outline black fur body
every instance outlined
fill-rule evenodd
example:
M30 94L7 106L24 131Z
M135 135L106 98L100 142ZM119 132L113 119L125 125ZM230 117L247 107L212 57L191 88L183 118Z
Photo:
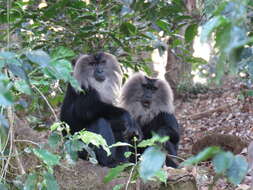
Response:
M122 107L129 111L131 115L136 121L140 128L142 132L143 139L147 139L151 138L153 132L161 136L168 136L171 138L163 144L164 149L170 154L175 156L177 155L178 145L180 138L180 134L179 125L176 118L174 114L173 95L171 88L168 83L162 80L149 78L141 74L136 74L128 80L123 87L122 93L120 102ZM166 162L166 166L177 167L177 164L171 159L167 157ZM142 154L145 149L141 148L140 150L138 147L138 153Z
M121 79L120 71L116 59L109 54L103 53L98 60L92 55L80 57L77 61L74 68L74 74L81 86L84 92L79 92L69 84L67 90L61 110L60 118L70 126L71 134L73 134L83 129L102 135L109 146L119 141L122 142L127 142L127 137L132 134L135 130L134 124L129 113L125 109L117 107L112 103L116 98L112 93L102 92L113 90L120 85ZM112 148L111 151L112 154L108 157L102 148L94 148L95 153L99 164L103 166L113 167L120 162L124 162L127 161L123 154L128 151L128 147L124 146L122 147ZM93 77L96 71L92 68L92 64L99 64L103 59L108 62L103 71L99 70L99 76L102 82L96 82ZM87 155L85 152L80 152L79 157L86 159ZM105 72L104 76L100 74ZM107 86L104 90L103 86ZM91 63L91 66L87 66ZM90 81L95 81L94 83Z

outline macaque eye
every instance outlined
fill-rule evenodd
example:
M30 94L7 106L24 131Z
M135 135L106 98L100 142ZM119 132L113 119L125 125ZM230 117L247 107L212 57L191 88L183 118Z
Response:
M102 60L101 63L101 64L105 64L106 62L106 60Z
M156 91L158 88L154 86L151 88L152 91Z
M142 84L142 87L146 89L148 89L148 85L146 84Z
M96 64L96 62L89 62L89 65L93 65L92 66Z

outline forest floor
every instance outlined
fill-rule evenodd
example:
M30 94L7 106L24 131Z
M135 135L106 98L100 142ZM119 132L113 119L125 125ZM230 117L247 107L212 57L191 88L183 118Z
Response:
M182 130L182 135L178 155L184 159L192 156L192 147L196 142L198 144L200 139L209 134L215 135L218 134L234 135L246 142L244 146L238 153L246 157L247 159L247 146L253 139L253 96L243 97L243 93L246 94L248 90L245 86L234 79L226 79L220 87L212 88L205 94L199 94L184 101L180 98L175 101L176 109L176 116L183 129ZM193 174L194 175L200 190L207 190L210 183L214 175L214 171L211 162L205 162L195 168ZM243 190L250 189L251 181L251 176L248 174L242 183L238 186L234 186L226 181L225 179L218 180L213 190ZM236 139L231 142L228 142L232 148L238 144L238 140Z

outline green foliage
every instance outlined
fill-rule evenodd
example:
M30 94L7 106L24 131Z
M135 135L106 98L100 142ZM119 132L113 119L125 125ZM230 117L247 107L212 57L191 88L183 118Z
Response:
M162 152L160 148L156 147L148 147L144 152L142 156L142 160L140 164L140 176L144 181L144 182L150 179L157 174L157 173L161 168L165 161L166 157L166 153Z
M114 179L119 176L119 174L125 170L127 168L134 165L135 164L130 163L126 163L124 164L123 164L111 169L105 177L104 180L105 184L106 183L110 182L113 178Z
M106 142L104 138L101 135L93 133L89 131L80 131L79 133L80 137L79 137L84 143L88 145L91 144L95 145L97 147L102 146L102 148L106 151L108 156L111 154L109 147Z
M51 173L47 172L45 172L44 175L44 177L46 184L48 190L50 189L54 190L58 190L60 189L58 184L57 183L55 178Z
M7 186L4 184L0 183L0 189L3 190L8 190Z
M231 167L229 167L226 173L227 178L228 176L229 181L235 185L236 185L240 184L242 180L243 180L246 175L248 171L248 164L246 160L243 156L239 155L235 155L237 156L234 156L233 163L232 161Z
M218 147L212 146L214 147L209 147L200 152L199 154L188 159L181 164L182 166L186 166L190 165L197 164L202 161L209 159L221 152L220 148Z
M201 163L199 162L204 161L212 158L212 162L214 166L214 169L217 175L217 177L222 177L222 176L226 177L229 181L235 185L239 185L246 175L248 171L248 164L246 160L243 156L239 155L234 155L230 152L225 152L220 149L221 148L215 147L208 147L197 155L190 158L185 161L180 165L184 166L191 165Z
M104 183L105 181L107 183L116 178L124 171L127 169L131 169L130 175L129 180L130 178L131 183L135 183L136 180L139 176L144 182L148 180L153 180L155 179L160 181L166 184L168 175L167 175L166 171L162 170L162 167L165 161L166 157L166 153L162 151L162 147L161 144L165 142L170 138L168 137L161 137L155 134L154 133L152 139L142 140L137 146L135 142L135 144L134 149L141 148L146 148L146 149L140 158L139 155L133 155L136 156L136 163L129 163L123 164L111 169L107 175L104 179ZM133 154L134 153L128 152L124 155L127 157ZM120 186L115 186L115 189L119 188L122 184L118 185ZM135 139L134 138L136 143L137 139ZM117 143L116 143L118 145L122 145Z
M53 154L47 150L46 149L42 149L34 148L32 150L34 154L42 160L46 165L51 166L58 165L60 160L60 157L57 155Z
M137 146L137 147L144 148L146 147L155 145L157 143L163 143L167 141L168 139L169 141L169 137L167 136L162 137L156 134L155 133L152 137L152 138L146 140L142 140Z
M219 57L216 68L216 80L219 81L223 75L227 72L235 74L241 64L240 61L240 52L244 50L248 46L252 46L253 39L250 32L251 28L247 26L247 24L251 18L246 16L253 10L248 9L248 5L250 1L246 0L233 0L231 1L220 1L216 6L212 13L212 18L205 23L202 30L201 35L201 41L207 41L211 36L212 33L214 37L215 45L218 51L214 53L216 53ZM251 68L250 63L247 62L249 67L247 69Z
M32 173L30 173L27 178L24 185L24 190L32 190L36 189L37 183L37 178L38 176L36 174Z

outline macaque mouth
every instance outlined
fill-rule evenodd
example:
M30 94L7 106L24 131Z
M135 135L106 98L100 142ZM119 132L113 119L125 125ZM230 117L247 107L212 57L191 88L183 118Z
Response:
M143 107L145 108L149 108L151 103L152 102L148 100L144 100L141 102Z
M102 74L94 74L94 76L95 80L99 82L103 82L105 80L105 76Z

